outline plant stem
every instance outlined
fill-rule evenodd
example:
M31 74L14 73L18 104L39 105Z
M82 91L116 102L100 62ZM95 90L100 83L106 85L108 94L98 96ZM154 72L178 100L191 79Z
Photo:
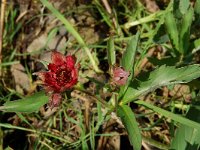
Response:
M0 21L0 65L2 62L2 54L3 42L3 38L4 24L4 17L6 5L7 0L6 2L6 0L2 0L1 4L1 8ZM2 72L1 71L1 65L0 68L0 77Z

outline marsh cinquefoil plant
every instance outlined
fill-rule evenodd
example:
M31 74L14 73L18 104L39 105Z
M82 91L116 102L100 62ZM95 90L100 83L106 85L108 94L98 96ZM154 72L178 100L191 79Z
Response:
M173 66L162 65L154 67L154 70L149 72L146 78L134 77L134 75L136 68L136 63L135 56L138 51L140 44L140 32L130 38L126 49L120 61L120 67L115 68L116 60L114 40L111 38L108 43L107 54L108 61L110 68L114 68L113 73L113 78L111 81L115 82L117 86L113 92L112 90L115 99L114 103L110 102L106 103L107 115L110 115L110 112L116 113L118 117L124 125L128 133L130 142L135 150L141 150L142 144L141 127L137 121L135 113L128 104L133 102L139 106L142 106L155 112L162 116L181 124L183 126L177 137L176 134L172 142L171 149L180 150L188 148L198 149L200 145L200 126L199 121L195 119L196 115L194 115L189 119L176 114L154 105L143 100L142 97L158 88L184 83L185 84L200 77L200 64L187 65L183 67L178 67L174 64ZM45 104L49 103L50 98L50 105L55 106L59 106L61 99L61 93L62 93L71 88L77 83L78 73L78 67L73 57L69 55L65 56L57 52L52 52L52 62L48 66L49 71L37 73L44 85L45 92L39 92L23 99L7 102L2 107L1 105L0 110L8 112L27 112L29 113L36 112ZM193 13L191 13L193 10L192 6L181 5L182 11L187 15L187 19L183 17L181 23L183 23L180 33L178 33L177 26L179 25L173 17L172 13L167 17L165 22L168 32L169 38L172 44L172 48L174 48L174 54L188 55L190 47L186 45L190 39L190 30L192 23ZM79 44L83 47L89 58L94 70L99 73L100 72L90 52L85 43L76 31L63 16L46 0L41 0L42 3L52 11L54 15L60 19L69 31L77 40ZM190 133L190 137L185 135L186 129ZM183 141L181 147L180 149L179 141ZM82 142L85 143L86 138L84 137ZM110 100L111 102L113 97L112 96ZM104 118L102 117L102 124ZM190 21L187 21L188 17ZM75 119L73 122L77 122ZM200 4L198 0L198 4ZM104 101L102 100L98 102ZM199 110L197 110L198 114Z

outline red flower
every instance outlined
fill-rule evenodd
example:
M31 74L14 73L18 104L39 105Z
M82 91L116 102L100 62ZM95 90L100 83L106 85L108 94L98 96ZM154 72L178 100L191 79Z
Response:
M113 70L113 80L115 84L120 85L125 85L127 81L129 74L130 73L126 71L121 67L114 67Z
M59 52L53 51L51 56L52 62L48 66L49 71L47 72L42 72L36 73L43 82L46 92L55 93L59 93L63 92L72 87L77 83L78 77L78 68L75 64L75 58L72 56L71 55L65 56Z

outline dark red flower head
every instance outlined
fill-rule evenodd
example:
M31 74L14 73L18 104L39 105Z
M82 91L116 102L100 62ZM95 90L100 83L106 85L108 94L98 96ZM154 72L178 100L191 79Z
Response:
M60 93L66 91L66 90L71 88L77 83L78 77L78 68L75 63L75 58L72 56L71 55L65 56L62 54L56 51L53 51L51 56L52 64L51 62L48 66L49 71L47 72L42 72L36 73L43 82L44 87L47 93Z
M125 85L129 76L130 73L126 71L121 67L114 67L113 70L113 82L117 85Z

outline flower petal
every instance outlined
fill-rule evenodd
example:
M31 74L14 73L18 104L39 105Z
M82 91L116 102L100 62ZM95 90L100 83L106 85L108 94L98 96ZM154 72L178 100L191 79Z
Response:
M125 71L124 69L120 67L116 67L115 69L114 67L114 72L113 70L114 76L121 77L128 77L129 76L129 72Z
M79 69L78 65L76 66L75 67L76 60L74 56L70 55L66 56L66 57L62 54L58 52L54 51L52 53L52 64L51 62L48 66L48 69L49 71L35 74L38 75L40 77L43 82L44 90L45 88L46 93L50 94L55 93L60 93L65 91L71 88L77 83L78 79L78 69Z
M56 72L58 68L55 64L51 63L48 65L48 69L53 72Z
M52 64L54 64L58 66L59 66L65 63L65 56L59 52L55 51L53 51L51 56L52 62Z
M75 59L72 55L68 55L68 57L67 55L65 60L66 60L67 67L71 68L74 67L75 63Z
M72 71L71 69L71 73L69 77L70 78L71 78L69 81L64 83L60 90L62 92L67 90L73 87L78 81L78 70L75 68L74 67Z
M130 73L124 70L123 68L119 67L114 67L113 70L113 80L115 84L120 85L125 85L127 81L128 77Z

